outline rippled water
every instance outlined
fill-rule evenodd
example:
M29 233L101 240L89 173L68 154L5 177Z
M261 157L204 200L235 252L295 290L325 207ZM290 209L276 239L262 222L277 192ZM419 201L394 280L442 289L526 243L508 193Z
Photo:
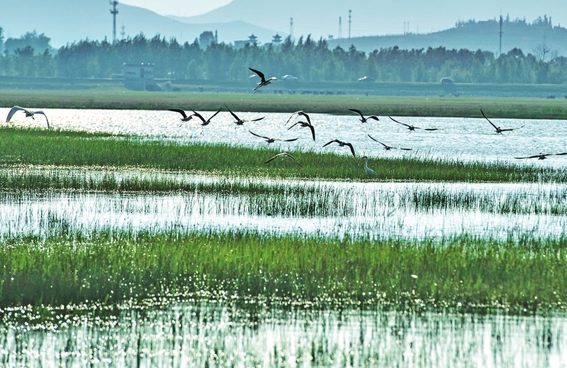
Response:
M20 234L48 235L61 229L88 233L105 229L154 232L167 231L217 230L221 231L242 230L276 234L293 233L342 237L346 235L353 237L422 239L455 236L464 234L501 239L518 238L526 234L540 238L565 236L567 227L567 186L555 184L489 184L379 183L287 182L290 187L310 188L309 192L293 191L282 195L181 193L167 194L119 194L58 192L14 194L6 193L0 195L0 236L8 237ZM429 198L443 197L448 199L429 202ZM464 198L469 208L461 204Z
M545 153L558 153L567 152L567 122L563 120L491 119L493 123L503 128L525 127L514 131L496 135L494 128L479 114L478 118L393 117L402 122L424 128L441 128L437 131L410 131L405 127L392 122L387 116L381 117L379 122L361 123L356 115L347 111L343 115L309 114L316 131L316 141L314 142L308 129L295 126L292 130L287 130L297 118L286 124L292 113L256 113L236 112L243 120L264 116L264 120L236 126L232 117L226 110L219 113L209 125L202 127L198 121L181 122L179 113L167 111L45 109L53 128L139 135L150 139L171 140L181 143L194 142L220 142L230 144L256 147L265 146L265 141L250 134L249 130L264 136L289 139L300 138L294 142L279 142L273 143L285 150L295 149L333 152L350 154L347 148L333 144L326 147L322 146L331 140L338 139L352 143L358 156L367 155L371 157L405 155L449 159L484 161L499 161L518 164L530 164L563 167L567 166L567 156L552 156L542 161L536 159L518 160L513 158ZM45 122L40 115L35 121L18 114L11 120L17 125L45 126ZM387 151L379 144L369 139L368 134L387 145L412 149L412 151L391 150ZM9 109L0 109L0 116L7 113ZM214 112L200 112L207 118ZM485 113L490 117L490 109L484 109Z
M4 367L88 366L107 367L374 367L564 367L567 363L566 349L567 319L560 317L531 317L424 312L426 313L346 310L340 311L256 307L248 310L235 309L219 304L205 304L177 303L167 307L150 310L128 310L105 321L85 316L77 318L62 318L66 327L36 331L32 326L0 326L0 361Z
M300 308L235 308L220 304L169 303L163 308L125 308L120 314L100 317L61 311L51 325L37 326L19 315L19 323L0 324L0 365L5 367L74 366L128 367L132 366L229 367L274 366L305 367L317 366L498 367L567 367L567 318L563 315L548 317L533 317L425 312L362 311L348 307L344 310L317 311ZM128 230L247 230L274 233L299 233L338 236L400 237L416 239L467 234L500 238L524 236L545 237L566 236L567 218L563 206L567 184L474 184L314 182L289 180L277 183L316 189L310 197L251 196L232 194L177 193L156 195L52 192L42 193L0 193L0 237L7 238L24 234L48 235L63 228L88 232L103 229ZM565 167L567 156L553 156L543 161L513 159L518 156L567 151L565 121L491 119L501 127L525 127L498 136L484 118L398 118L403 122L442 130L412 132L382 116L380 122L361 124L355 115L310 114L318 136L314 143L308 130L297 127L287 131L289 114L237 113L244 118L266 117L263 121L236 126L228 112L221 112L209 126L202 127L195 121L180 123L178 114L167 111L128 111L44 109L54 128L137 135L145 139L187 142L215 142L256 147L267 144L247 131L280 138L300 138L295 142L274 144L286 150L295 149L350 153L335 145L321 147L334 138L353 143L358 156L410 156ZM114 175L129 177L161 177L186 182L214 182L240 179L194 176L181 173L149 173L129 171ZM459 201L428 205L411 200L435 193L459 197L481 198L470 206L458 206ZM23 126L45 126L41 116L34 120L16 114L12 124ZM367 134L389 145L412 148L412 151L386 151ZM86 175L96 180L102 173L79 170L72 175ZM518 212L504 210L509 201L517 204ZM494 206L482 204L482 197ZM0 109L0 117L9 110Z

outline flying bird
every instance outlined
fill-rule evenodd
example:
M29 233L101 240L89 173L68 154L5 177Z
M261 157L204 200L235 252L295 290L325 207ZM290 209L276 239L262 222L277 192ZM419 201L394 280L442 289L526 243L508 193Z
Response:
M242 125L246 122L255 122L264 119L264 117L248 120L244 120L240 118L232 111L225 105L225 106L230 113L236 120L234 123L237 125Z
M379 121L379 119L377 116L373 115L372 115L365 117L361 111L356 109L348 109L351 111L356 113L360 115L360 120L362 123L366 123L369 119L373 119L374 120Z
M261 87L266 86L270 84L272 80L277 80L277 78L272 76L268 79L266 79L264 73L261 72L252 68L249 68L249 71L250 70L256 74L261 80L258 84L254 89L254 91L255 91Z
M191 120L193 116L194 115L187 115L184 110L180 109L168 109L168 111L176 112L181 114L182 116L181 121L186 122Z
M365 160L364 164L364 168L367 174L374 176L375 176L379 175L372 169L367 166L368 158L369 160L368 156L363 156L363 157Z
M249 130L250 133L255 136L265 139L268 144L273 143L276 141L289 142L295 141L299 138L287 139L287 140L275 138L268 137L259 135Z
M515 157L515 159L525 159L538 158L539 160L543 160L547 158L547 156L558 155L567 155L567 152L563 153L555 153L557 154L545 153L547 154L542 153L535 155L523 157Z
M344 142L337 139L336 139L329 142L322 146L324 147L332 143L338 143L340 147L347 146L349 147L351 152L354 157L356 157L354 149L351 143Z
M291 116L290 116L286 122L286 126L295 115L299 115L304 117L306 118L308 123L311 124L311 122L310 118L308 114L301 110L293 112Z
M288 130L289 130L294 127L294 126L299 125L302 127L307 127L311 130L313 141L315 141L315 131L313 126L310 122L298 121L289 127Z
M35 120L34 114L39 114L43 115L46 119L47 124L47 128L50 129L50 125L47 116L44 112L40 110L36 111L31 111L21 107L17 106L13 106L10 110L7 116L6 121L8 123L15 113L19 111L23 111L25 113L26 117L31 117Z
M409 148L401 148L387 145L377 140L368 134L369 137L373 140L379 143L383 146L384 146L385 150L397 149L406 150L413 150Z
M502 132L506 131L510 131L522 128L523 126L516 128L509 128L503 129L499 127L498 127L489 120L484 113L481 108L481 110L480 110L483 116L495 129L497 134L502 134Z
M441 130L438 128L422 128L412 125L404 123L401 122L396 120L389 116L390 119L395 122L402 125L406 126L411 131L415 131L415 129L419 129L429 131Z
M278 158L281 158L288 157L292 159L294 161L300 166L302 166L293 156L288 153L284 152L282 152L272 157L263 163L265 163L266 164Z
M194 114L190 116L195 116L201 120L202 122L201 126L202 125L205 126L209 124L214 117L223 109L221 108L215 112L212 116L207 119L206 119L200 114L193 110Z

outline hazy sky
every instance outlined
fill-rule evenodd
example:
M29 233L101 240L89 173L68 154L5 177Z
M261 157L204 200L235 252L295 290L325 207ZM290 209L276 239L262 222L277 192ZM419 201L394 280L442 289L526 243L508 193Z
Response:
M119 3L145 8L153 11L161 15L192 16L202 14L231 2L232 0L165 0L119 0Z

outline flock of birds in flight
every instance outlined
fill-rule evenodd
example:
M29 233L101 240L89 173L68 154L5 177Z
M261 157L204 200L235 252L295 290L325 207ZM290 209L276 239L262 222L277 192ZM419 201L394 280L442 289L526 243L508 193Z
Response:
M169 109L167 110L181 114L181 122L187 122L195 118L201 121L201 125L205 126L211 123L212 119L223 110L220 108L208 118L191 109L192 113L188 115L183 109ZM287 130L289 130L296 126L303 128L309 128L313 141L316 141L315 129L308 114L303 111L295 111L287 121L286 125L296 116L306 120L299 120L292 124ZM34 111L18 106L15 106L10 109L5 122L9 122L14 115L19 111L23 111L27 117L31 117L35 120L35 115L43 115L46 120L48 130L50 126L47 116L42 110ZM255 91L262 87L269 85L277 77L271 77L266 79L264 74L257 69L248 68L260 78L260 81L254 89ZM333 139L322 146L325 147L335 143L342 147L348 147L353 157L357 157L352 143L342 141L338 139ZM269 144L277 141L282 142L293 142L300 138L283 139L264 136L253 132L249 130L250 134L263 139ZM242 119L225 105L227 110L235 120L235 125L242 125L248 122L254 122L261 121L264 117L247 120ZM430 131L442 130L438 128L423 128L401 122L389 116L389 119L396 123L407 127L409 131L421 130ZM361 122L366 123L370 120L380 121L377 115L364 115L359 109L348 109L352 112L358 114ZM502 134L503 132L517 130L524 126L513 128L502 128L494 124L485 114L481 109L482 116L492 125L495 130L496 134ZM553 155L567 155L567 151L562 153L540 153L536 155L521 157L515 157L515 159L528 159L535 158L542 160ZM282 152L268 159L265 163L266 164L277 159L286 157L291 159L300 166L303 166L292 155L286 152ZM408 148L390 146L374 138L368 134L369 138L383 146L385 150L397 149L404 150L412 150ZM367 166L369 156L363 156L364 161L364 169L370 175L377 176L376 172Z

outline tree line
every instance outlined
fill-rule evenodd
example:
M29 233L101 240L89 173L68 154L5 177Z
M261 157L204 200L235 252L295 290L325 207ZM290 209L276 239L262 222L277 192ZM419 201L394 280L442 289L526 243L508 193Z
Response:
M365 75L382 82L437 82L444 77L453 79L456 83L491 83L562 84L567 83L567 57L544 58L515 49L495 57L493 52L478 50L435 48L403 50L397 47L384 48L367 54L352 46L347 50L340 47L330 49L325 39L314 40L310 35L293 40L289 37L277 44L273 43L260 46L248 43L243 48L235 48L232 44L219 43L213 38L181 44L174 38L168 40L159 35L149 38L142 34L112 43L105 41L83 40L68 44L56 50L49 47L49 38L34 32L25 34L27 44L4 39L0 27L0 49L4 50L0 56L0 75L22 77L105 78L122 74L123 63L154 63L154 77L159 78L174 78L191 80L242 81L249 79L248 67L262 70L271 76L292 75L304 81L353 81Z

